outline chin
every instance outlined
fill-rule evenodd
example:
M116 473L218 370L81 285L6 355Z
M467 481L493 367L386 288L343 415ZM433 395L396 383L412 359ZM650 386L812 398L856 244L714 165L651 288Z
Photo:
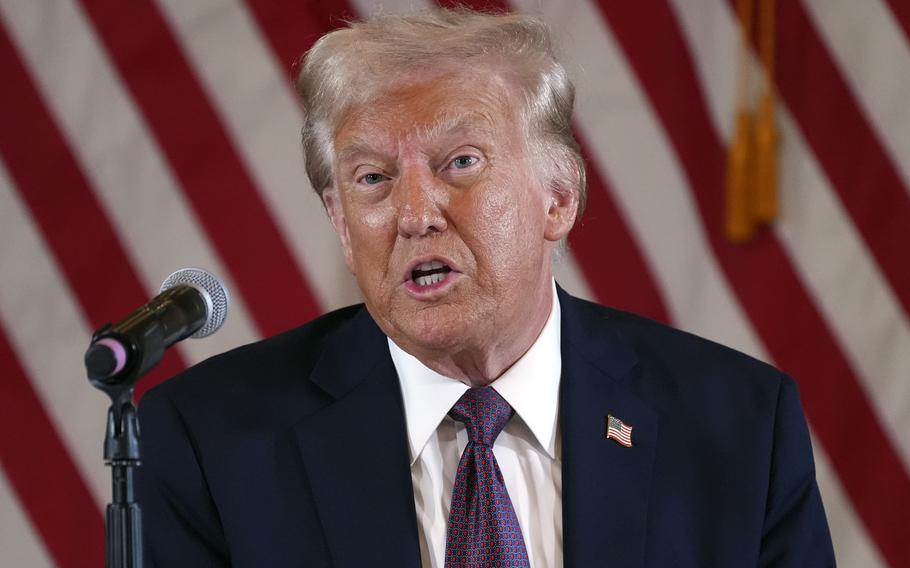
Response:
M395 322L395 327L402 342L399 342L399 338L392 337L399 345L408 344L425 351L452 353L459 351L469 336L469 327L464 319L460 317L446 317L442 314L424 312L403 320Z

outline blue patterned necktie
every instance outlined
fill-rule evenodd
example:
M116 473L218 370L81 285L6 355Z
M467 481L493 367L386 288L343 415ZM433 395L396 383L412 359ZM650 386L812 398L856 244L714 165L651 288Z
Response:
M529 560L517 518L492 449L495 440L515 411L492 387L470 388L450 410L449 416L466 424L469 441L461 457L456 474L447 531L444 568L529 567Z

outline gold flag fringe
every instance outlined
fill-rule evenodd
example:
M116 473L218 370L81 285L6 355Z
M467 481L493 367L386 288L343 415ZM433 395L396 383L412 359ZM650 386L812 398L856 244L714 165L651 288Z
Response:
M761 92L757 109L752 105L750 59L753 31L754 0L737 0L737 6L741 35L737 84L737 102L735 130L728 152L726 185L725 230L727 238L733 242L742 243L752 238L760 225L772 222L778 216L777 165L777 152L779 137L776 120L776 101L774 89L774 0L759 0L759 48L763 66Z
M774 87L775 49L774 0L760 0L760 29L759 46L763 67L763 91L760 98L755 136L755 191L752 211L758 223L769 223L776 219L778 212L778 176L777 172L778 132L776 118L776 105Z

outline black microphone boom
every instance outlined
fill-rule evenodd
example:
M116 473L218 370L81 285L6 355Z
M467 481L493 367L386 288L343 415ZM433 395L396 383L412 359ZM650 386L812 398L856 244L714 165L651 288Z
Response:
M219 280L210 274L199 269L183 269L171 275L162 286L162 292L145 305L139 308L118 323L105 325L94 334L92 342L85 355L85 364L91 382L113 385L128 377L137 378L155 366L162 357L166 349L175 343L191 336L201 337L214 333L225 319L227 307L227 292Z

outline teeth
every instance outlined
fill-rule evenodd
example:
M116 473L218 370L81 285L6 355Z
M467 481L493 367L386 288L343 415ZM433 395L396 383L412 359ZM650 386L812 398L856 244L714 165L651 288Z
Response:
M428 271L443 268L444 264L439 261L433 261L427 262L422 263L416 267L416 270L423 271Z
M445 274L441 273L434 273L434 274L423 276L418 277L415 281L419 286L428 286L440 282L445 278Z

